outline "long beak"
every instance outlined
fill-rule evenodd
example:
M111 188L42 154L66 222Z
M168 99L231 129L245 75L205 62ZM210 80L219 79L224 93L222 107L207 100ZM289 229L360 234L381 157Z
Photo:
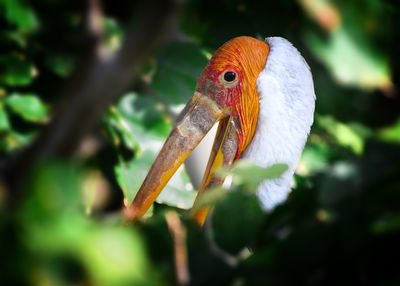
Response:
M229 124L231 111L229 108L225 109L219 108L217 104L208 97L196 91L195 93L184 109L179 117L175 126L168 137L131 205L125 209L124 214L126 220L134 220L139 218L146 212L175 172L188 156L195 148L216 122L221 120L214 144L203 181L201 185L199 193L203 191L212 180L210 175L215 168L224 162L221 146L226 136ZM202 224L208 214L203 214L204 220L198 222Z
M231 120L231 116L224 118L220 121L213 146L210 155L206 169L195 201L193 207L191 214L201 227L204 223L210 210L210 207L205 207L199 208L200 198L208 187L219 185L223 184L224 178L214 176L214 171L220 167L231 165L234 159L236 152L233 152L236 150L237 142L234 130L230 124Z

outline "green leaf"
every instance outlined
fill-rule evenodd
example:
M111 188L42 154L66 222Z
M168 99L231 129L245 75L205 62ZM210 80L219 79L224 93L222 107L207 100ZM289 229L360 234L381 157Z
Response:
M4 108L3 104L0 101L0 131L10 130L10 125L7 113L5 109Z
M115 171L117 178L117 180L123 191L125 197L130 204L132 202L152 165L156 155L149 150L136 155L134 159L127 163L121 163L115 167ZM193 204L196 194L191 185L188 176L183 168L179 168L156 200L159 203L167 204L167 205L184 209L190 208Z
M142 241L137 233L128 228L98 226L95 230L87 233L80 244L79 251L81 258L84 262L92 278L95 285L142 285L156 281L157 275L149 277L149 264L146 256L145 249Z
M397 213L390 216L384 219L381 219L377 221L372 223L371 227L371 231L379 235L381 235L400 230L400 214Z
M200 47L191 43L175 43L170 44L162 50L158 56L157 69L153 79L152 85L154 89L160 97L168 106L175 107L183 107L193 94L196 82L202 71L207 63L206 57L204 56Z
M128 149L132 150L139 151L138 146L138 142L133 138L132 131L137 126L130 126L128 122L121 117L118 111L115 107L111 107L108 112L105 120L106 122L107 128L109 132L109 136L112 137L113 144L117 146L123 143ZM140 132L143 132L142 129L139 129ZM135 133L138 134L139 132Z
M199 197L199 201L193 206L192 211L193 212L195 212L202 208L207 207L213 206L222 199L223 199L227 192L228 191L221 187L212 187L214 188L207 189L207 191Z
M5 98L5 103L16 113L25 119L29 121L38 122L43 122L47 120L48 116L48 109L42 102L38 96L31 94L22 94L14 93L9 95L9 96Z
M48 68L56 74L62 77L66 77L70 75L73 70L75 66L75 60L73 56L69 54L65 53L55 53L51 54L48 54L45 60L45 63L47 67Z
M332 156L328 145L324 142L313 142L308 144L303 151L299 165L296 171L296 173L304 176L308 175L324 170L328 165L329 160Z
M122 141L128 148L137 152L143 152L150 149L154 154L162 147L162 143L167 136L171 129L170 119L168 118L163 110L157 110L157 102L153 99L147 96L141 96L136 93L128 93L118 102L116 108L111 108L106 119L107 123L112 130L109 130L115 135L115 130L121 135Z
M81 179L79 169L78 167L71 164L64 164L60 162L50 161L42 162L33 168L33 172L29 178L29 192L24 205L25 211L27 211L27 215L34 215L43 219L51 219L52 216L56 216L70 209L79 209L81 204L80 189L80 183Z
M14 54L4 55L0 56L0 65L4 67L4 71L0 75L0 83L10 86L25 86L31 83L36 75L36 71L33 65L30 61L26 60L24 55L18 54L12 53Z
M349 147L353 152L359 155L363 153L364 147L364 139L368 136L369 132L365 132L359 128L356 128L349 124L345 124L336 120L331 116L328 115L324 116L320 115L316 115L315 117L318 125L325 130L336 140L338 144L345 147Z
M103 20L104 34L104 43L108 51L111 53L115 51L120 47L123 40L123 31L115 19L109 18L104 18Z
M232 181L238 186L246 187L247 191L252 191L249 193L254 193L261 182L268 179L273 179L282 175L288 168L286 164L276 164L268 168L263 168L245 160L238 160L232 167L222 168L216 171L217 176L225 177L231 175L232 177ZM203 207L212 206L224 199L226 194L227 190L221 187L214 187L207 190L200 198L194 207L193 211Z
M21 30L29 32L36 30L38 28L39 24L37 17L32 8L25 5L24 1L18 0L4 0L0 2L0 6L4 6L4 10L5 16L8 22L17 26Z
M21 48L26 48L28 39L27 38L27 37L23 32L19 31L12 30L10 31L3 31L0 35L5 37L3 38L7 39L7 41L15 43Z
M276 164L266 168L261 167L254 164L248 161L244 160L238 160L232 167L224 168L216 171L216 174L224 177L225 176L232 175L232 179L235 184L240 185L244 185L248 186L252 189L256 189L257 186L264 180L268 179L272 179L280 177L283 173L287 171L288 167L286 164Z
M62 162L51 162L47 161L36 167L27 184L29 189L20 210L20 215L24 224L23 231L29 238L24 249L34 256L41 259L39 264L42 268L46 262L62 261L61 267L65 270L69 265L65 262L65 257L72 258L85 270L85 280L89 279L93 285L142 285L150 281L153 286L159 278L157 274L149 278L150 265L146 255L145 247L139 234L131 227L121 227L120 220L113 224L100 220L93 220L89 217L85 216L81 204L81 181L83 170L79 167L70 163ZM56 274L66 274L61 272Z
M182 209L190 209L193 205L197 192L193 188L188 175L183 167L180 167L177 171L173 176L164 189L157 198L156 201L157 203L164 204Z
M356 37L352 37L349 31L346 27L341 27L329 35L327 41L325 42L315 34L308 34L307 40L310 44L308 46L320 61L324 63L332 74L335 79L344 85L360 87L365 89L382 88L389 88L392 84L388 59L384 56L377 54L376 51L371 52L371 48L366 41L362 41Z
M211 219L213 237L219 246L232 254L237 254L245 247L250 245L256 238L264 218L264 215L259 202L256 196L247 192L237 190L229 193L222 199L218 202L213 211Z
M116 108L111 108L107 121L121 134L122 140L127 147L135 151L135 158L128 162L122 162L115 167L115 171L118 182L123 191L124 195L128 202L132 201L145 178L171 128L170 120L162 109L158 109L158 105L156 101L150 97L133 93L127 93L117 104ZM191 207L194 201L196 194L184 169L180 168L174 175L156 200L157 202L180 208L186 209Z
M35 138L36 134L35 132L27 133L21 133L10 129L7 133L1 141L0 139L0 149L2 150L11 151L15 149L19 148L28 144Z
M138 138L142 138L141 135L150 134L153 136L164 139L169 133L171 129L171 120L168 116L165 111L155 99L147 95L143 95L135 93L128 93L121 99L117 105L117 108L120 115L129 124L135 125L139 128L144 128L143 134L132 133L133 136L137 136Z
M136 195L144 179L147 174L153 158L153 154L149 151L148 151L136 156L135 159L127 163L122 163L116 166L115 165L115 170L117 181L122 189L125 198L131 203Z
M389 127L383 128L379 130L377 134L378 138L386 142L400 143L400 119L398 119L396 123Z

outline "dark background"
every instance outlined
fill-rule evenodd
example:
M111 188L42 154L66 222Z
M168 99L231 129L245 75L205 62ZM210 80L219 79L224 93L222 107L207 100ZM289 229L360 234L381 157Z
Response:
M1 0L0 5L0 129L0 280L2 285L172 285L399 285L400 179L400 99L399 95L400 51L399 7L396 1L368 0L326 1L322 0L276 1L133 1ZM153 216L134 224L123 224L120 211L134 196L172 126L175 117L193 93L197 78L215 50L226 41L242 34L255 37L281 36L292 42L301 52L312 69L317 100L314 125L295 177L295 187L287 202L266 215L260 211L251 182L264 178L251 166L243 172L242 183L232 187L233 191L212 200L215 208L210 221L202 231L192 223L185 210L191 207L195 194L186 171L181 169L152 209ZM187 251L187 259L180 263L174 260L179 252L184 256Z

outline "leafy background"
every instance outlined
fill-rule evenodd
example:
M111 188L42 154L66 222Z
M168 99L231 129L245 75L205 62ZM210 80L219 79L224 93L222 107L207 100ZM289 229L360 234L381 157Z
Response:
M84 138L72 156L40 159L24 181L22 198L10 209L9 192L4 176L0 182L0 280L3 285L264 285L399 285L400 183L400 109L399 86L400 49L399 8L395 1L367 0L336 1L320 0L276 1L195 0L186 2L173 29L158 48L137 71L131 86L104 113L100 121ZM254 195L254 182L269 177L278 176L281 169L261 170L244 163L226 172L233 174L235 183L229 193L214 188L206 200L215 205L210 221L200 230L190 219L187 212L196 195L185 168L180 169L145 219L135 224L123 224L120 208L131 201L170 130L176 116L193 93L196 80L213 52L227 40L240 35L257 37L280 36L287 38L300 50L312 69L317 99L314 125L295 177L295 186L287 202L268 214L262 212ZM85 32L86 15L92 1L0 0L1 43L0 68L0 155L3 166L33 142L58 111L56 107L60 92L87 56L85 46L90 40ZM137 1L104 1L99 2L103 12L100 18L103 48L110 54L117 52L124 40L126 30L142 12L142 3ZM178 263L177 252L187 258Z

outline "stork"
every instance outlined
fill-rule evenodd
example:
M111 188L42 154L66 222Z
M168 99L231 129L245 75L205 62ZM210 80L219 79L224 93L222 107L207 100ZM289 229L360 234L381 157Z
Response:
M178 117L177 122L168 137L131 205L125 209L125 217L129 220L137 219L144 214L179 167L217 121L219 122L217 132L203 179L195 203L209 186L222 183L223 179L213 176L213 172L219 167L232 165L238 158L244 158L262 167L266 167L276 163L284 163L288 165L288 169L280 178L264 181L258 186L257 194L264 210L269 210L286 199L290 191L290 184L313 122L315 95L311 71L305 60L294 46L288 41L279 37L270 37L262 41L251 37L243 36L232 39L219 48L206 66L197 82L194 94ZM207 207L195 212L194 217L201 226L204 222L209 211Z

